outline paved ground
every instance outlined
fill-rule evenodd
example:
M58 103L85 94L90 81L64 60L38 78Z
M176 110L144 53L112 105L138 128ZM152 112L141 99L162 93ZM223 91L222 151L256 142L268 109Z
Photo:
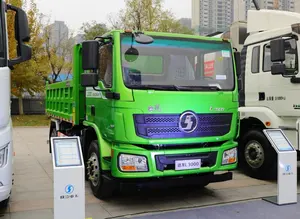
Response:
M124 194L110 201L101 201L93 197L88 185L86 185L86 218L91 217L94 219L109 218L134 214L187 208L208 206L218 204L255 199L276 194L276 184L273 182L261 181L249 178L238 172L234 172L234 180L226 182L212 184L201 190L193 188L182 188L159 191L155 191L129 194ZM48 128L14 128L14 145L16 154L15 159L15 182L10 203L9 208L3 211L3 219L10 218L15 219L19 218L26 219L42 218L44 219L53 218L53 176L51 159L46 142L48 135ZM300 185L297 190L300 191Z
M295 219L300 217L300 202L300 194L299 196L297 204L282 206L279 207L275 205L261 200L251 201L241 203L224 205L213 207L200 208L162 213L157 214L128 217L125 218L140 219L170 219L168 218L176 219L180 219L184 218L193 219L195 218L200 219L214 219L218 218L227 219L240 219L241 217L244 219L260 219L265 218L280 219L284 218L289 219Z

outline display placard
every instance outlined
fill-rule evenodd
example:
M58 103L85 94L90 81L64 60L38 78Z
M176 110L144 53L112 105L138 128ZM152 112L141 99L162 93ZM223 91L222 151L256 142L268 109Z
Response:
M60 138L52 138L53 152L54 152L55 166L58 167L80 166L82 165L80 150L79 148L80 146L78 137L64 137Z
M277 148L279 152L289 151L293 151L295 150L291 144L282 131L283 130L277 129L267 129L263 131L265 133L267 137L273 145Z

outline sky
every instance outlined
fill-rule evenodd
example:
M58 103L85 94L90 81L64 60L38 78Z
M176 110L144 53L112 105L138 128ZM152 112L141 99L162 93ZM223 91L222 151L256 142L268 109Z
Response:
M64 21L71 30L77 32L80 28L83 22L88 22L94 20L98 22L102 22L107 23L107 16L112 13L115 14L121 9L125 6L124 0L36 0L37 6L40 12L49 16L50 16L51 21L58 20ZM164 0L164 8L172 10L176 17L180 18L185 17L191 17L191 0Z

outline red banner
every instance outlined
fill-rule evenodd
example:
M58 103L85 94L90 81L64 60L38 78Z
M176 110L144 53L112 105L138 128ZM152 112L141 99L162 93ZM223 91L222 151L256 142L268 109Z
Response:
M214 75L214 65L215 61L213 60L211 61L206 61L204 64L204 76L206 76L210 77Z

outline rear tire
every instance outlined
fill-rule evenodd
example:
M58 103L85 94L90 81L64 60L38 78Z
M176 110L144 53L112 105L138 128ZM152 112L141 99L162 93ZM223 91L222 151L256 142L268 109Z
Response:
M239 165L245 172L249 176L258 179L268 180L269 179L277 179L277 155L275 151L261 130L255 129L247 132L242 138L240 142L239 149Z
M99 148L98 142L99 141L96 140L92 141L89 147L88 153L87 168L88 175L90 183L90 186L95 197L99 199L105 199L110 198L113 194L115 189L113 183L109 183L109 182L105 180L101 166Z

